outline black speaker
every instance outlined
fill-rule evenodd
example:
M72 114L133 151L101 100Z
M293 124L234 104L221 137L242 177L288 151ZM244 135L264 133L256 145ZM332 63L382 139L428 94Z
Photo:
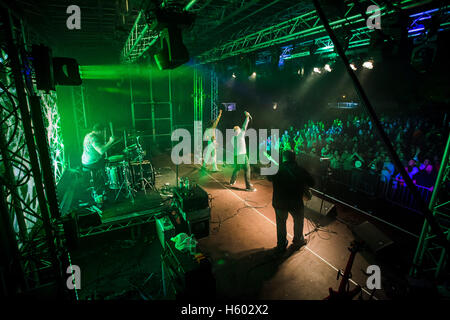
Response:
M365 221L353 229L353 233L361 240L363 241L367 248L368 248L373 252L377 254L389 247L394 243L390 238L377 228L371 223L367 221Z
M52 58L52 50L48 47L41 45L32 45L32 52L33 64L35 72L36 82L37 89L46 91L55 90L55 84L53 67Z
M173 69L189 61L189 54L187 49L183 42L182 37L182 30L175 26L170 26L161 31L160 35L161 43L161 48L159 52L154 55L155 60L160 70L169 69Z
M66 241L66 245L69 250L72 251L77 249L79 245L80 240L79 236L79 232L78 221L76 211L72 211L60 220L62 220L62 221L64 233Z
M56 57L52 59L53 65L53 70L55 83L59 85L68 85L70 86L81 85L82 83L79 70L79 66L76 60L72 58L60 57Z
M167 241L164 247L164 251L162 255L163 272L163 276L168 285L168 289L174 293L177 299L196 299L207 300L214 299L216 292L216 284L214 276L212 272L212 265L209 259L200 254L201 258L197 258L189 253L178 250L172 241Z
M88 229L89 227L93 227L101 225L102 223L101 217L99 213L95 211L90 211L89 209L85 208L84 209L80 209L76 211L76 212L78 227L80 230L84 229Z
M313 211L318 213L323 216L327 216L334 212L335 210L335 205L332 203L325 200L314 195L313 194L310 200L305 202L305 206Z
M201 210L209 207L209 202L208 193L204 189L197 185L195 185L189 189L179 188L175 190L174 198L178 203L181 210L185 212L188 212L196 210Z

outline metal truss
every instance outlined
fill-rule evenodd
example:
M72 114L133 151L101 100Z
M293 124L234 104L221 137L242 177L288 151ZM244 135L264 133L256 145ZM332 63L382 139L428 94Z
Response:
M121 52L121 56L120 58L122 63L131 63L137 60L158 40L159 36L159 32L153 29L146 20L144 11L142 9L139 13L130 33Z
M219 101L218 92L218 79L217 75L215 71L211 71L211 80L210 78L211 84L210 105L210 110L211 114L210 115L210 119L213 121L217 118L218 114L218 105Z
M83 146L83 141L84 135L86 132L88 126L87 119L85 99L85 88L82 86L73 86L72 89L72 102L74 115L76 135L77 141L77 146Z
M436 235L432 232L428 222L425 220L414 258L410 274L414 276L422 275L431 277L438 280L445 275L446 268L448 268L448 254L445 248L436 242ZM448 240L450 240L450 200L448 187L450 180L450 134L449 136L441 165L431 198L429 208L440 225Z
M61 285L60 252L60 242L56 229L52 224L52 219L59 219L59 212L48 146L54 142L59 145L60 138L59 124L52 124L51 131L47 132L44 126L45 119L52 121L59 119L55 112L54 97L49 97L45 100L38 96L31 76L32 70L28 56L22 21L8 10L0 7L0 33L5 41L1 43L0 52L0 151L1 158L0 189L0 226L7 236L7 240L1 244L3 248L12 254L7 257L6 268L1 270L8 283L4 289L10 294L27 291L54 281ZM61 151L56 159L62 160L64 155ZM42 100L48 108L42 111ZM62 172L58 168L56 173Z
M200 64L204 64L263 49L271 46L284 44L299 40L317 37L319 48L318 54L327 50L332 50L332 44L329 37L320 37L321 34L325 34L325 29L319 22L318 16L315 10L314 9L290 19L261 29L255 32L244 35L220 45L197 56L197 59ZM348 28L352 27L350 43L351 47L369 45L368 34L372 31L365 26L365 20L361 13L356 12L355 6L350 6L343 18L338 19L330 22L330 26L334 29L345 27ZM396 11L386 9L386 7L379 5L381 16L390 15ZM408 1L404 1L402 5L406 5ZM365 27L360 27L363 23ZM326 40L326 45L323 41Z
M332 55L336 55L334 52L334 45L332 41L328 36L324 36L313 40L307 41L301 43L297 43L291 52L285 55L284 60L288 60L293 59L309 56L311 53L309 48L313 43L317 48L314 54L321 55L331 54ZM370 44L370 35L373 31L366 28L367 27L363 27L352 30L352 33L348 40L349 41L348 48L349 50L367 46L371 45Z
M161 32L156 29L156 25L155 21L148 21L144 10L140 10L134 24L122 50L120 59L122 63L131 63L136 61L149 49L154 45L159 38ZM191 0L185 5L179 5L179 1L169 0L161 2L161 7L183 7L182 11L199 10L199 7L196 0Z
M201 72L200 72L196 69L194 69L194 121L199 121L203 124L203 111L205 99L206 96L204 90L203 80L204 80Z
M120 217L107 220L102 220L102 225L98 226L90 227L80 231L80 237L83 238L104 233L112 231L119 230L152 222L157 214L163 212L164 208L163 205L161 208L151 209L141 212L133 213L129 215L125 215Z

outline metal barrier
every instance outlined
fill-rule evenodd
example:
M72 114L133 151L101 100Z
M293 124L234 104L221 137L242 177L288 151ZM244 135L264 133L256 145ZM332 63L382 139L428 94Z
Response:
M323 192L327 192L331 193L336 197L347 201L348 192L357 192L361 195L371 199L380 198L417 212L417 204L410 191L406 185L401 181L395 180L393 177L386 183L380 174L369 171L356 168L349 170L331 168L329 160L324 160L319 157L310 154L300 153L298 161L300 165L306 169L315 179L317 189ZM421 196L426 203L430 202L432 191L430 188L417 185Z

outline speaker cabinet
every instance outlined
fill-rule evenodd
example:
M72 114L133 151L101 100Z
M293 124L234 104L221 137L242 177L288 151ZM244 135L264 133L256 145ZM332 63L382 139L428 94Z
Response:
M394 242L386 235L381 231L375 227L371 222L365 221L353 229L353 233L361 240L365 243L366 247L376 254L379 254L383 249L383 252L386 248L391 246Z
M169 69L173 69L189 61L189 54L187 49L183 42L182 37L182 33L180 29L176 27L171 26L161 31L161 48L159 52L153 56L160 70Z
M315 212L318 213L323 216L327 216L332 214L335 210L335 205L332 203L318 197L314 195L313 194L310 200L305 202L305 207L306 207Z
M170 240L170 239L176 235L175 228L170 219L167 215L162 217L158 218L155 219L156 223L156 229L158 237L163 248L165 247L165 243Z

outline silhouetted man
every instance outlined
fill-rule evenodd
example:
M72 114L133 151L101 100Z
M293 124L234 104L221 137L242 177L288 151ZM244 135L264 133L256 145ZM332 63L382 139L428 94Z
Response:
M314 181L311 175L303 168L296 163L295 154L292 150L285 150L282 155L282 163L279 168L278 173L267 177L273 184L273 195L272 204L275 210L276 215L277 237L277 251L281 252L286 249L288 242L286 238L286 224L288 212L292 215L294 223L294 234L292 247L295 251L307 243L303 235L304 213L303 195L314 185Z

